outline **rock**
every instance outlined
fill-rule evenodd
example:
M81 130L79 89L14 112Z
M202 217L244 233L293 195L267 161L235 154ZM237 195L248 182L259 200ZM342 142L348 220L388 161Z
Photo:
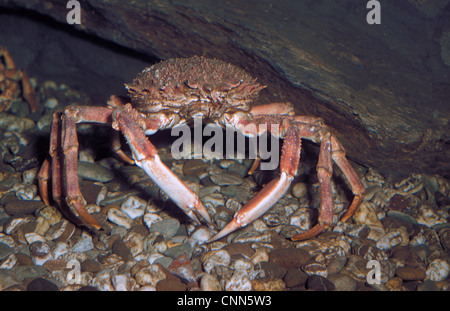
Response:
M77 253L81 253L86 252L93 249L94 247L92 240L92 237L88 234L82 234L79 239L78 238L71 248L71 252Z
M43 278L37 278L30 282L27 286L27 291L58 291L58 286L52 282Z
M210 273L212 269L216 266L223 266L227 267L230 264L231 260L230 254L225 250L221 250L211 251L205 254L202 259L203 268L205 272Z
M200 178L206 171L209 165L200 159L189 159L184 163L183 168L183 174L186 176L196 176Z
M0 243L0 262L5 258L14 253L14 249L11 247L3 243Z
M45 206L43 202L39 201L33 201L17 200L15 201L11 201L7 203L6 203L4 208L6 213L11 216L32 214L37 210Z
M402 279L398 277L395 277L391 279L385 284L388 289L392 291L396 290L400 290L402 285L403 285L403 281Z
M120 226L122 226L126 228L127 229L131 229L133 220L125 213L118 208L114 207L108 210L107 215L107 219L112 222Z
M260 264L261 268L264 272L265 277L276 278L282 278L286 275L287 269L276 263L268 262L261 262Z
M400 227L400 228L393 229L386 233L382 238L378 240L376 244L377 248L381 249L382 250L389 250L395 246L400 245L407 245L409 241L409 236L405 228L404 227Z
M305 285L308 277L308 275L299 269L289 269L291 270L287 270L286 274L285 274L283 279L287 287L300 287Z
M233 173L224 173L226 172L218 174L214 174L210 176L211 180L217 185L222 186L229 186L233 185L236 186L240 185L244 182L243 181L242 177L237 174Z
M171 277L171 278L160 280L156 285L156 290L159 291L186 291L186 284L183 284L180 279L175 277Z
M133 291L136 287L136 282L133 278L132 279L128 273L112 273L111 278L111 282L116 292L117 291Z
M252 290L257 291L282 291L284 290L286 286L283 280L278 278L274 278L264 277L263 278L259 278L252 281Z
M309 260L311 258L310 254L306 251L302 249L296 248L281 248L279 249L275 249L269 252L269 262L275 263L280 265L287 269L294 269L299 268L306 264Z
M108 169L100 165L93 163L89 162L79 161L78 164L78 175L84 179L91 181L105 182L110 182L114 177L113 173Z
M189 255L189 258L192 251L192 249L190 244L188 243L182 243L169 248L164 252L164 255L173 259L174 259L183 254L185 254Z
M357 287L356 281L353 278L346 274L335 274L328 276L328 280L334 284L336 290L339 291L355 291Z
M12 269L14 271L18 281L22 282L24 279L31 278L36 278L45 276L47 274L47 270L42 266L32 265L30 266L17 266Z
M308 277L306 284L307 289L311 290L324 291L330 291L335 290L335 286L332 282L325 278L319 275L313 275Z
M0 291L2 291L10 287L21 284L20 283L20 282L17 278L13 270L7 269L0 269Z
M238 270L239 271L235 271L231 278L225 283L225 290L228 291L251 291L252 289L252 282L249 277L248 274L242 271Z
M201 279L200 282L200 288L204 291L221 291L222 289L219 282L213 275L209 274L204 274Z
M324 264L317 262L309 262L311 263L307 263L303 268L303 270L308 276L317 275L323 276L325 279L328 275L328 271L327 268Z
M239 163L235 161L234 161L227 167L227 171L233 173L234 173L244 178L245 177L247 176L248 170L244 165Z
M241 256L245 256L249 258L255 253L254 249L251 247L251 243L232 243L227 245L222 249L228 252L232 258L240 257Z
M428 266L426 272L426 279L428 280L437 282L445 280L449 274L450 269L450 265L449 264L446 260L440 259L436 259L432 261L431 261Z
M135 196L129 196L128 198L123 201L120 207L122 211L128 215L131 219L135 219L144 215L147 205L147 201L144 200L139 197Z
M30 248L30 254L34 264L37 265L41 266L47 261L54 258L51 250L48 244L45 243L40 241L38 241L32 243L29 248Z
M150 232L160 232L166 240L174 236L177 232L180 226L180 222L177 219L173 218L166 218L161 221L153 223L150 228L149 227Z
M158 282L167 278L166 274L164 272L163 268L162 268L157 264L152 264L138 271L134 276L137 283L142 286L147 285L149 285L156 286Z
M440 224L444 224L448 221L436 212L431 205L427 204L424 204L419 207L418 211L418 215L416 217L418 223L424 225L428 227L432 227Z
M426 270L419 266L403 266L405 267L400 267L396 269L396 275L402 279L404 281L415 281L424 280L426 277Z
M330 261L327 266L328 271L329 275L336 274L340 272L341 272L347 261L347 258L345 257L339 257Z
M125 262L132 258L131 252L130 251L122 240L118 239L114 241L111 248L112 253L117 255L125 261Z
M89 272L95 274L100 271L100 264L96 261L92 259L87 259L83 261L82 261L80 265L81 272Z

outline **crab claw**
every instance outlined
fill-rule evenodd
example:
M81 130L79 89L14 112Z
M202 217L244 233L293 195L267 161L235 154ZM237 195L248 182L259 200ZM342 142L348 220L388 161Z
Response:
M288 190L293 177L283 171L279 178L275 179L269 183L255 196L240 210L235 215L232 221L229 223L219 232L207 242L211 242L219 239L250 223L258 218L274 205Z

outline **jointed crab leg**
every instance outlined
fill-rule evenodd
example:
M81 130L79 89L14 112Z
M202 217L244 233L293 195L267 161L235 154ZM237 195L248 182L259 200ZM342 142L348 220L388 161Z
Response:
M299 162L301 147L301 139L305 138L321 142L317 171L319 182L320 199L318 224L306 232L293 236L292 240L296 241L310 238L315 236L332 225L333 216L332 212L333 206L331 187L331 177L333 173L332 160L339 166L349 182L355 196L351 205L341 221L344 221L351 217L361 202L364 195L364 188L352 167L346 158L343 148L327 127L323 125L323 119L317 118L294 116L284 116L262 115L254 119L254 123L258 125L268 122L276 122L281 125L280 134L282 138L284 133L284 141L281 158L280 168L281 172L280 177L269 183L238 212L230 223L209 241L215 241L258 218L277 202L287 191L291 182L296 174ZM231 121L238 126L245 126L249 121L236 119Z
M292 181L297 172L300 157L301 141L298 129L292 126L286 133L285 140L283 147L280 168L281 172L279 177L270 182L258 193L243 207L237 212L232 220L218 233L210 239L210 242L217 240L240 228L245 226L258 218L274 205L281 197L283 197L289 188Z
M145 121L131 106L126 106L125 109L121 109L117 110L113 117L114 119L113 127L122 131L130 146L136 164L144 170L147 174L186 214L195 221L200 223L195 214L195 212L199 213L208 224L213 227L213 223L208 213L196 194L191 191L160 159L155 148L146 137L143 128Z

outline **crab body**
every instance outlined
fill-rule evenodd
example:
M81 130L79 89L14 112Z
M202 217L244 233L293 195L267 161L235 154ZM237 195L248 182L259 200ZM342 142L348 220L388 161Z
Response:
M346 177L355 197L341 221L350 218L361 203L365 191L356 173L346 158L344 149L331 131L320 118L295 115L291 103L277 103L253 106L260 90L264 88L244 70L220 60L200 57L168 59L145 69L131 83L126 84L131 102L123 102L119 97L111 96L110 107L71 106L63 112L55 113L51 127L50 156L43 164L39 174L39 186L44 201L49 202L48 180L52 178L52 197L60 207L66 206L83 224L96 229L101 227L97 220L85 210L86 203L81 194L78 183L77 167L78 143L75 124L86 122L109 124L116 130L112 145L118 156L129 163L138 165L190 218L199 223L198 215L213 229L214 224L199 198L160 160L157 150L147 137L157 131L189 123L196 117L224 126L229 126L249 136L258 136L267 132L284 140L280 164L280 175L269 183L237 212L232 221L209 240L216 240L252 222L263 214L284 196L296 174L300 160L301 140L308 139L321 143L317 170L320 194L319 217L317 225L307 231L294 236L293 240L307 239L320 233L332 225L333 211L331 180L334 161ZM119 131L124 135L131 149L133 159L129 158L121 149L118 137Z

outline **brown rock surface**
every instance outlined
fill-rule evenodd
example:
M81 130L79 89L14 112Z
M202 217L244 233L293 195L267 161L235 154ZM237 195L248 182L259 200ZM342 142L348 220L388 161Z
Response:
M364 1L358 4L350 0L336 2L328 1L271 1L267 0L181 1L140 0L129 2L117 0L81 0L81 24L74 27L121 45L162 59L200 55L218 58L242 67L269 87L261 92L261 102L276 101L289 101L294 103L298 113L323 117L335 131L351 157L362 163L386 170L407 173L411 171L448 172L450 167L449 121L450 21L447 13L449 1L386 1L381 4L381 25L368 25L366 21L368 10ZM65 24L68 11L65 0L0 0L0 6L32 10L49 16Z

